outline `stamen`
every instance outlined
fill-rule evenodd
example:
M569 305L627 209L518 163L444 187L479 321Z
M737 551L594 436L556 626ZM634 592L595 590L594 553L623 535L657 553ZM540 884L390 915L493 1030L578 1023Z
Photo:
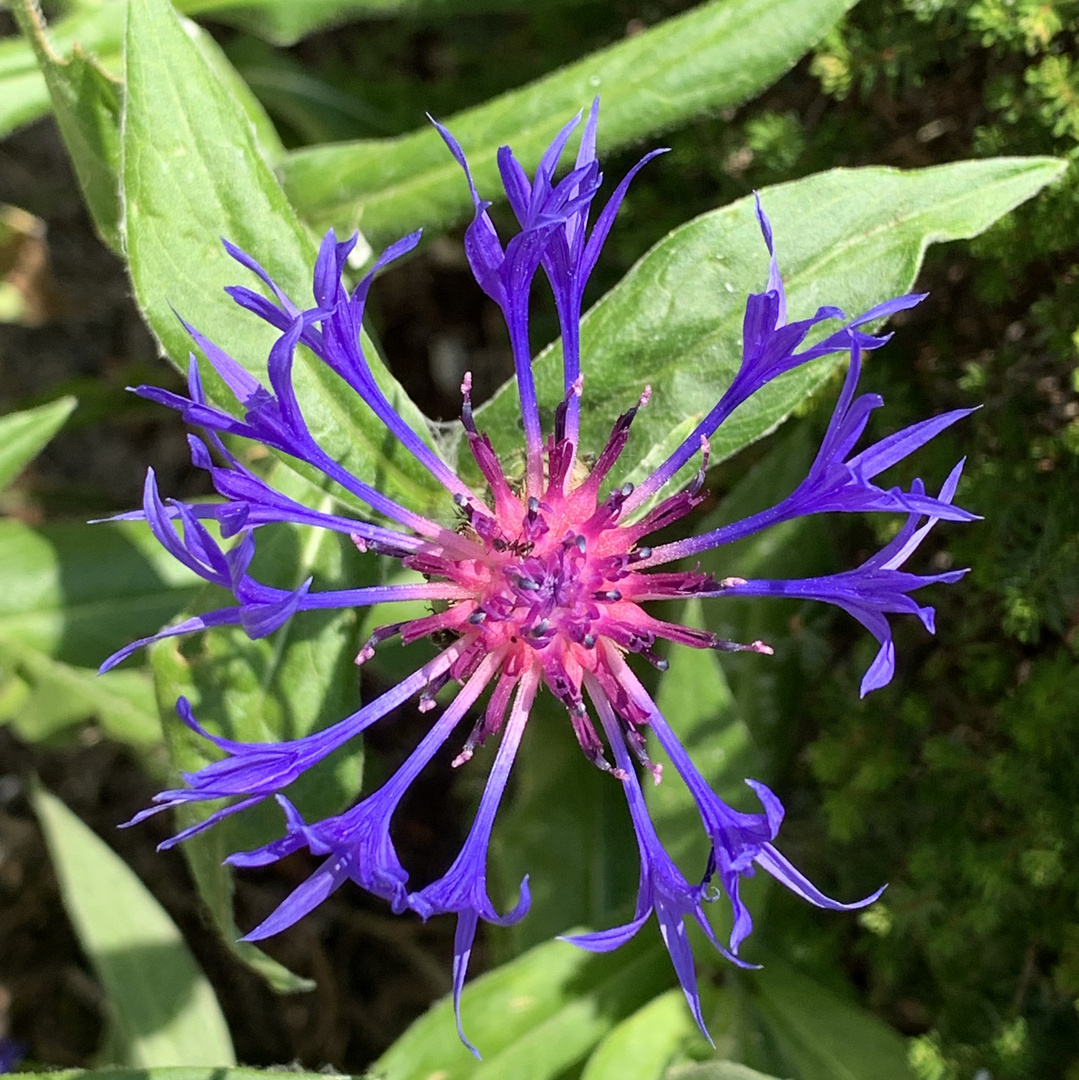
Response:
M361 648L354 661L358 667L373 657L377 645L400 633L406 622L391 623L375 629L367 641Z

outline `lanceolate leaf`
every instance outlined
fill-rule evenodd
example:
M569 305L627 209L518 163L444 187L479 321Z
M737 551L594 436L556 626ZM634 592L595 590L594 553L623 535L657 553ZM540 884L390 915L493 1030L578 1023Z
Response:
M44 447L64 423L76 404L75 398L64 397L39 407L0 417L0 491L7 487Z
M176 638L163 641L151 650L158 705L171 761L177 772L194 771L221 754L179 722L174 711L178 697L186 696L200 721L230 738L254 742L271 742L299 738L337 721L359 707L359 681L354 663L356 611L301 613L271 637L252 641L238 628L215 631L181 644ZM252 945L235 945L241 934L232 915L233 870L222 863L226 855L273 840L284 831L281 809L271 799L259 807L229 818L181 845L198 888L225 940L279 990L310 989L310 984L296 978ZM362 558L348 542L326 532L280 528L261 534L259 557L267 573L256 567L256 573L263 578L275 567L287 567L291 578L276 584L292 588L314 575L317 590L347 581L354 586L378 569L374 560ZM292 785L286 794L310 821L342 811L358 794L362 772L362 751L358 741L331 756ZM210 814L204 806L197 804L176 812L176 829L192 825ZM202 612L215 604L208 598L194 609Z
M16 0L11 7L25 38L0 43L0 82L0 135L5 129L5 122L28 120L29 99L18 113L7 94L12 78L32 96L44 114L50 101L90 213L103 241L119 254L121 249L120 148L121 85L118 76L121 64L120 47L124 23L124 3L99 4L75 13L47 30L35 2ZM189 21L185 27L210 65L228 87L250 121L261 150L272 162L283 150L269 117L209 34ZM12 72L4 75L5 62Z
M280 1069L173 1067L136 1069L110 1067L97 1069L82 1070L76 1069L56 1070L40 1073L20 1072L19 1076L38 1080L324 1080L325 1073L309 1073ZM339 1080L365 1080L359 1077L350 1078L342 1074L334 1074L339 1076Z
M730 1061L714 1061L702 1063L685 1064L672 1067L663 1075L663 1080L778 1080L778 1078L766 1075L742 1064Z
M500 145L511 143L523 164L531 169L564 121L598 94L602 97L601 152L681 124L698 114L742 102L771 84L797 61L852 6L856 0L714 0L589 56L541 80L445 120L465 150L481 192L492 193L498 188L495 156ZM464 216L471 208L466 185L436 132L428 126L404 138L323 146L297 151L282 162L282 178L290 198L303 216L319 224L359 225L376 246L420 225L442 227Z
M46 84L63 64L62 58L72 52L76 42L114 75L119 65L124 12L122 3L108 3L85 8L58 22L51 30L47 44L43 38L40 14L36 6L26 0L13 0L10 6L25 37L0 40L0 136L47 113L50 105L50 92L56 89ZM63 96L71 106L76 74L88 79L85 71L76 72L81 63L67 73L72 78Z
M265 360L275 336L271 328L241 312L222 290L231 283L257 284L221 247L224 236L256 258L298 303L309 303L315 244L293 212L257 146L245 115L182 27L166 0L130 0L127 33L123 180L129 265L135 292L146 319L174 361L185 366L191 343L174 312L181 313L249 370L265 378ZM432 498L437 486L344 384L324 366L303 354L296 357L298 390L312 429L324 449L349 469L422 510ZM381 365L368 341L366 354L391 401L422 433L426 422ZM222 386L211 383L227 404Z
M135 638L154 633L188 603L201 588L197 579L150 538L148 529L132 522L119 525L48 525L36 529L15 521L0 521L0 680L0 722L11 722L22 738L31 741L46 739L85 719L96 717L108 736L136 747L147 747L160 740L160 728L148 671L126 669L98 677L97 668L106 655Z
M741 357L741 329L746 293L765 289L769 259L753 213L751 197L689 221L659 243L584 318L581 330L582 369L585 377L581 422L582 446L595 452L604 445L612 418L634 403L646 383L652 386L652 400L635 421L628 446L620 461L620 479L640 480L686 436L731 381ZM809 317L820 304L838 305L853 315L910 289L929 243L972 237L1061 174L1065 163L1049 158L1005 158L964 162L908 172L884 168L838 169L761 191L761 201L772 222L779 265L788 291L790 319ZM718 462L772 429L833 370L838 358L794 371L754 395L711 439L712 462ZM501 448L516 446L518 407L514 388L508 384L481 410L478 422ZM552 345L534 361L540 400L553 409L563 394L560 351Z
M485 1056L481 1063L457 1039L451 998L444 999L414 1023L371 1068L372 1075L388 1080L454 1080L526 1077L537 1080L563 1076L570 1067L583 1060L607 1033L668 985L671 975L657 937L644 942L643 935L614 955L593 955L558 940L545 943L466 985L460 1010L467 1034Z
M135 523L104 525L47 525L36 529L12 520L0 521L0 635L62 662L96 668L108 654L131 640L157 631L195 596L201 582L159 546L146 527Z
M674 988L658 996L614 1028L603 1040L589 1059L581 1075L581 1080L662 1080L667 1064L682 1044L699 1037L680 988Z
M104 733L114 740L145 749L160 745L161 731L150 673L145 670L118 670L99 675L95 669L73 666L56 661L14 639L0 635L0 662L8 675L13 670L25 685L25 693L7 709L0 707L0 722L10 722L18 736L29 743L49 739L88 718L98 718Z
M773 1048L783 1059L784 1069L775 1071L798 1080L914 1080L914 1074L908 1063L905 1039L866 1010L843 1000L829 990L775 958L769 957L761 970L745 980L751 989L752 1004Z
M232 1066L234 1059L230 1037L212 990L170 918L122 859L55 797L40 789L31 797L46 837L70 919L105 988L128 1064L147 1068L167 1064Z

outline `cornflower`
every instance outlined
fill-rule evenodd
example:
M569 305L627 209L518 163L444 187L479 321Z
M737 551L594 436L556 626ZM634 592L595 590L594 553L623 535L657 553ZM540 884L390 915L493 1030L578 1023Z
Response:
M587 117L574 167L556 183L555 173L578 116L556 136L530 179L507 146L497 156L504 189L521 229L503 246L454 136L435 124L464 172L475 208L464 246L475 280L506 316L524 433L524 479L512 481L473 415L470 376L462 384L464 437L485 486L470 487L392 407L374 378L359 339L365 304L377 271L417 246L419 232L390 245L350 294L341 278L357 238L340 242L327 232L314 267L312 307L301 308L281 291L253 258L226 243L229 254L261 280L269 294L233 286L231 298L281 333L268 355L267 387L186 322L193 341L240 403L242 419L209 403L192 353L187 396L141 385L139 395L177 410L206 437L189 436L193 463L207 472L223 501L198 505L162 499L150 470L140 513L162 545L195 573L233 593L236 604L192 617L123 649L104 662L105 671L147 643L214 627L240 625L252 639L269 635L299 612L413 600L430 603L429 614L377 628L355 658L362 664L388 638L437 640L438 655L342 721L306 737L270 744L239 742L207 732L183 697L176 704L180 719L219 749L223 757L184 777L184 786L162 792L129 825L169 807L214 800L230 801L160 845L171 846L272 795L284 810L285 832L278 840L228 858L233 867L263 867L303 848L325 861L245 938L261 940L296 923L348 879L387 902L395 912L457 915L452 989L461 1039L460 997L479 919L506 926L525 916L530 902L526 876L516 906L501 915L487 894L486 859L494 822L534 700L543 688L561 702L584 755L624 789L640 852L640 882L634 917L624 926L569 938L584 949L607 952L631 938L654 913L692 1014L706 1038L686 924L695 919L717 950L734 964L753 922L739 895L740 881L760 867L809 904L841 911L862 907L880 894L845 904L827 897L790 863L773 844L785 811L768 787L749 779L763 812L737 812L711 791L628 660L635 655L662 670L661 641L699 649L771 653L763 641L741 644L649 614L648 601L737 596L796 596L838 605L864 624L881 646L862 682L862 694L888 683L895 668L889 614L912 613L933 631L933 612L909 596L927 584L956 582L963 570L921 576L901 569L937 520L969 521L974 515L952 504L962 461L934 497L916 480L908 490L879 487L874 479L970 411L959 410L913 425L855 452L879 396L856 393L863 355L888 341L863 329L922 300L916 293L889 300L852 319L833 306L790 322L769 221L757 200L756 215L770 259L767 286L746 300L741 366L720 400L641 486L607 483L649 389L620 417L588 470L578 443L582 375L578 331L584 288L633 176L653 155L641 159L588 226L601 178L595 154L598 101ZM652 547L645 542L701 504L710 437L740 404L782 374L822 356L849 352L849 370L818 454L802 484L774 507L729 526ZM411 510L335 462L312 436L293 388L293 353L301 343L345 381L445 491L458 517L452 526ZM657 569L800 516L867 511L905 513L907 522L888 546L852 571L799 580L715 579L696 568ZM413 892L390 835L391 819L413 780L472 713L477 715L452 764L463 766L488 739L500 738L471 830L451 868L437 880ZM451 685L457 692L392 779L341 814L308 823L283 792L299 775L414 696L421 711L436 710L436 694ZM306 525L347 535L360 551L394 557L422 581L334 591L284 590L261 584L250 573L258 529L278 523ZM648 728L689 788L712 849L701 879L688 880L664 851L648 814L636 768L661 776L646 750ZM225 447L223 434L248 438L314 467L369 508L372 520L311 509L273 489ZM564 391L550 431L543 431L533 376L528 324L530 294L540 268L553 288L563 345ZM732 906L733 927L726 945L717 940L703 906L722 894ZM689 486L660 495L694 458L700 465ZM804 342L823 323L839 324L814 345ZM225 549L203 520L216 521Z

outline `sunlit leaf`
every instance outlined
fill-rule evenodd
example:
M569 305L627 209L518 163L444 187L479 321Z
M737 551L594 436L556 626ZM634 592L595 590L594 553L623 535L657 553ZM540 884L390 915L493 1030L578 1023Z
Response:
M500 190L495 157L500 144L511 144L522 163L531 168L568 117L587 106L598 93L602 97L601 153L683 123L705 112L740 103L767 87L794 64L854 4L855 0L718 0L664 21L539 80L450 118L442 117L463 146L484 197L496 198ZM459 168L432 127L401 138L326 145L298 150L284 159L280 168L287 193L302 215L318 224L359 225L376 247L420 225L442 227L463 217L472 207Z
M0 491L7 487L39 453L62 426L75 407L76 401L71 397L63 397L37 408L14 413L0 417Z
M657 938L645 941L642 936L615 955L595 956L558 940L537 946L513 961L491 971L465 986L461 1010L465 1031L485 1057L478 1062L458 1040L450 997L443 1000L414 1023L370 1069L384 1080L454 1080L523 1077L539 1080L558 1077L581 1060L624 1018L632 1014L671 981L669 961Z
M232 1065L235 1061L229 1034L212 989L170 918L125 862L55 797L40 789L31 795L59 879L65 905L82 944L105 988L128 1064L148 1068L166 1064Z
M145 526L135 523L102 525L52 524L34 528L12 520L0 520L0 626L0 635L69 664L95 669L109 654L134 639L155 632L194 598L201 581L162 549Z
M697 1034L681 988L674 988L660 995L619 1024L603 1039L589 1059L581 1075L581 1080L661 1080L666 1076L665 1067L680 1046Z
M653 388L650 403L635 420L629 444L620 460L619 480L639 481L684 439L730 383L740 361L742 320L747 293L766 288L769 261L749 197L687 223L660 242L585 316L580 332L585 382L581 418L582 446L595 453L604 444L613 418L631 405L647 383ZM855 315L911 288L928 244L974 236L1062 173L1063 162L1044 158L1003 158L958 163L907 172L886 168L837 169L761 191L761 201L772 222L779 263L788 293L790 319L809 317L820 305L836 305ZM711 439L712 462L718 462L777 426L841 361L820 361L775 381L743 404ZM480 411L478 421L498 447L514 447L519 441L519 408L514 387L508 384ZM546 349L534 362L540 401L553 410L564 393L558 345Z
M915 1080L908 1062L906 1040L866 1010L840 998L836 994L771 956L763 968L748 980L754 1005L773 1045L781 1055L786 1068L782 1071L794 1080Z
M201 722L230 738L254 742L269 742L298 738L336 722L358 708L358 679L352 659L356 648L356 612L313 612L300 614L269 638L252 641L240 629L218 630L182 644L171 638L152 649L152 664L162 725L173 766L180 772L194 771L221 755L212 745L183 726L174 713L178 697L186 696ZM281 810L271 801L227 819L181 845L198 888L226 942L281 991L310 988L252 945L237 942L242 933L232 915L234 872L222 863L226 855L265 843L284 832ZM308 529L279 529L263 540L263 563L290 568L293 587L313 574L322 582L343 580L342 555L350 555L350 581L358 582L352 567L369 568L354 550L345 552L335 535ZM288 791L289 797L310 820L341 812L358 794L362 773L362 750L358 741L306 772ZM176 814L178 829L204 819L211 811L201 804L192 804ZM212 605L208 597L198 610Z
M98 720L104 733L116 741L142 748L160 743L161 731L151 677L146 670L116 670L99 676L95 669L77 667L56 661L39 651L25 646L16 639L0 636L0 659L6 679L13 671L26 684L26 692L10 710L0 709L0 721L10 722L17 734L28 743L51 739L73 725L91 718Z
M46 29L37 5L29 0L15 0L11 7L24 38L0 42L0 131L44 113L51 104L92 218L103 240L117 253L121 251L120 130L122 88L118 76L121 64L120 45L124 24L124 2L95 5L76 12ZM210 35L192 22L182 24L209 64L247 116L260 149L269 161L276 161L283 149L268 115ZM18 89L15 99L5 95L13 81Z
M663 1080L777 1080L776 1077L768 1076L745 1065L730 1061L715 1061L674 1066L663 1075Z
M309 302L315 243L294 214L257 145L246 117L187 34L166 0L130 0L127 32L123 183L128 259L134 290L144 316L175 363L185 366L191 343L174 313L180 312L252 372L265 378L265 361L277 331L240 311L222 289L238 282L257 283L221 249L222 236L254 255L298 303ZM295 371L299 393L310 427L324 450L350 470L422 510L445 493L336 375L301 349ZM423 417L383 367L367 341L367 358L393 405L421 432L427 432ZM230 400L217 379L209 384L227 407Z

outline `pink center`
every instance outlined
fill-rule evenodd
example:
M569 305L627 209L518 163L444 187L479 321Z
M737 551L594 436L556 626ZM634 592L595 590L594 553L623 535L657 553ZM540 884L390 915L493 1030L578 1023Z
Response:
M619 653L636 652L661 669L667 664L654 650L659 637L699 647L729 647L711 634L655 619L640 606L644 600L682 597L719 587L714 580L699 572L647 573L634 568L652 555L650 549L637 544L642 537L685 514L696 505L703 468L696 484L663 502L636 523L619 523L622 507L633 489L628 484L599 499L600 485L624 446L636 407L621 417L594 468L578 485L571 486L575 449L567 439L550 436L544 449L546 488L539 497L519 494L508 483L487 438L475 430L466 393L464 420L471 450L488 484L489 504L459 498L465 524L403 559L403 564L432 580L451 582L470 595L431 615L378 631L357 659L370 657L373 645L399 630L405 643L430 635L455 635L457 659L442 680L428 687L420 699L420 709L433 707L435 694L450 679L465 681L487 655L496 657L501 671L486 710L455 763L467 761L476 745L500 729L513 687L528 670L534 672L567 708L578 740L590 760L607 770L602 745L588 717L582 694L585 673L593 674L631 733L648 717L621 687L615 673ZM632 742L643 752L643 743L638 735Z

